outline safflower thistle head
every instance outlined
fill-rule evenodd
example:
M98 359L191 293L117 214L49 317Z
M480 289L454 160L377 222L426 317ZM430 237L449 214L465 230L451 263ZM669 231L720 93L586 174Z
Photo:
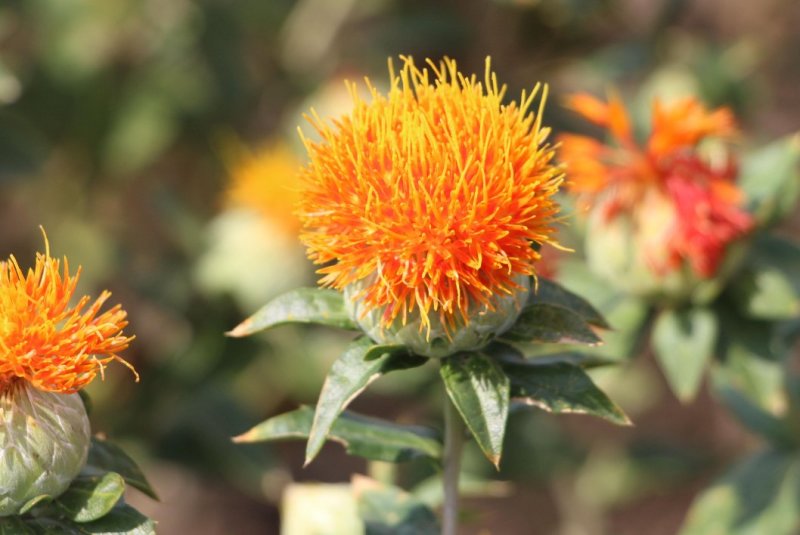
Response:
M652 110L652 128L644 144L634 139L630 119L619 97L612 95L607 103L585 94L577 94L568 101L568 106L590 121L608 130L611 140L607 145L590 137L569 134L561 136L560 158L567 166L569 174L568 190L578 197L579 205L589 211L586 247L590 265L598 272L627 289L640 294L686 294L701 281L719 275L729 246L752 228L752 218L742 207L743 197L736 185L737 162L729 150L715 161L702 155L699 144L708 139L726 141L736 134L735 120L730 110L723 108L709 111L695 98L686 98L667 104L655 99Z
M70 275L66 258L62 274L59 260L50 258L48 246L46 254L37 254L35 267L24 272L13 256L0 264L0 468L0 516L16 514L27 501L43 495L54 497L62 493L84 465L90 441L90 428L85 409L77 391L89 383L112 360L117 360L134 370L116 354L126 348L132 339L121 332L127 323L125 313L118 305L100 314L100 309L110 294L104 291L91 305L88 295L69 306L79 277Z
M461 74L451 58L419 68L410 57L404 57L401 71L395 74L390 60L390 89L385 96L367 81L370 101L359 98L355 85L350 85L354 108L351 114L327 124L314 114L309 120L320 135L321 141L304 140L311 160L301 173L306 188L298 209L303 226L301 237L312 260L321 265L322 285L344 290L352 314L373 339L383 343L405 343L418 353L437 356L484 345L492 334L511 326L527 296L539 253L531 244L554 243L553 224L558 209L553 197L562 181L562 170L552 163L553 149L545 142L550 130L541 125L546 87L536 113L530 110L541 86L523 94L519 103L502 104L506 86L499 86L487 57L484 81Z

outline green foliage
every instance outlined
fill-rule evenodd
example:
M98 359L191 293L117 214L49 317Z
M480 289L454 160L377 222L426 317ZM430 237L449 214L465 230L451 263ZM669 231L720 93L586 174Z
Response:
M30 501L24 508L23 514L0 518L0 534L10 533L21 534L103 534L155 535L154 522L126 504L123 497L126 481L155 499L155 493L136 464L119 448L99 439L92 439L87 465L79 476L74 479L66 491L54 499L49 496L41 496Z
M511 395L514 400L555 414L570 413L586 414L605 419L618 425L631 425L631 421L618 406L607 397L593 382L582 368L566 362L539 362L539 358L530 361L512 362L505 362L501 365L511 384Z
M746 155L743 160L739 183L747 198L749 210L761 225L771 225L788 216L794 208L800 195L800 134L794 134L780 139Z
M657 318L653 330L653 348L668 381L675 394L683 401L689 401L695 397L700 386L703 374L711 358L717 335L717 319L709 310L698 308L689 308L678 310L663 310Z
M548 304L562 307L577 313L587 323L594 326L605 329L610 328L605 319L591 303L582 297L570 291L551 280L543 278L538 278L535 285L536 291L531 293L529 299L529 304Z
M501 459L506 423L508 415L510 386L509 379L500 367L490 356L477 352L469 352L455 355L442 360L440 371L448 396L457 409L482 451L497 468Z
M247 336L259 331L279 325L290 323L311 323L325 325L347 329L357 328L346 311L341 293L336 291L317 288L299 288L278 296L264 306L254 314L226 334L230 336L237 337Z
M794 452L771 449L766 449L739 465L704 492L692 506L680 535L754 535L759 534L782 535L792 535L800 529L800 461Z
M320 451L336 419L351 401L362 392L368 385L381 376L389 372L417 367L428 362L426 358L409 354L405 348L394 346L386 346L376 351L376 346L369 338L361 337L352 342L334 363L324 382L317 404L313 421L310 431L306 452L306 464L310 463Z
M353 484L357 502L358 512L365 525L365 535L438 535L440 531L435 514L429 507L409 494L394 486L382 484L363 478L355 478Z
M559 305L534 303L526 306L515 324L506 332L502 334L501 338L512 341L519 341L545 343L582 343L591 345L598 344L602 341L591 329L584 318L577 312Z
M343 411L333 424L328 435L328 439L342 444L350 454L373 460L392 462L403 462L419 458L427 458L436 461L440 460L442 444L437 432L429 428L399 424L358 414L348 411ZM270 418L234 439L236 442L249 443L304 438L308 438L314 415L314 409L304 406L299 409Z

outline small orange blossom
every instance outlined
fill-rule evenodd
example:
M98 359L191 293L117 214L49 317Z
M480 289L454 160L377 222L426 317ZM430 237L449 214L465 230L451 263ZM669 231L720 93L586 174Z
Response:
M98 312L111 293L105 291L89 306L90 296L83 296L73 307L69 304L79 277L80 269L71 277L66 257L62 275L59 260L50 258L48 245L45 254L37 253L35 267L24 273L13 254L7 261L0 262L0 393L22 379L39 390L61 393L74 393L93 380L99 370L102 375L105 364L112 360L117 360L134 369L116 354L127 348L132 338L122 334L122 329L127 325L126 312L117 305L102 313Z
M522 94L520 103L502 104L506 86L500 86L487 58L483 82L458 72L455 60L427 61L427 67L418 68L411 57L402 57L403 67L396 75L389 61L391 88L385 96L366 80L372 98L368 103L359 97L354 84L349 85L355 106L351 114L326 124L315 114L309 120L321 137L319 143L304 139L311 160L301 173L306 188L299 211L304 228L302 236L312 260L321 265L322 284L340 289L357 282L365 286L359 295L367 309L383 308L382 322L385 326L400 318L404 325L410 312L420 313L423 326L430 328L429 313L437 313L442 326L452 326L458 321L468 322L471 306L492 307L491 296L512 294L517 288L515 277L535 274L534 263L540 256L531 243L554 243L553 224L558 207L553 198L563 179L562 169L552 163L553 149L545 142L550 130L540 125L546 94L546 86L536 114L529 109L541 86Z

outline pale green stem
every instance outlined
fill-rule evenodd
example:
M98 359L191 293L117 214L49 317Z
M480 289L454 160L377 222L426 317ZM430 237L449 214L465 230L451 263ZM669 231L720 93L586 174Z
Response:
M449 397L445 395L445 406L444 455L443 462L444 466L443 483L444 497L442 513L442 535L458 535L459 480L462 452L465 439L463 422L461 416Z

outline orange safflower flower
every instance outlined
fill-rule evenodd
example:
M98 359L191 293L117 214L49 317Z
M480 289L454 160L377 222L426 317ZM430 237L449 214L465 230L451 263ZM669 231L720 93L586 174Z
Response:
M298 210L305 229L301 236L313 261L322 265L322 284L339 289L357 282L366 285L359 295L368 310L384 306L381 320L384 326L417 310L424 326L430 327L429 314L436 313L442 326L453 326L458 320L468 324L471 307L491 306L491 296L512 294L517 288L515 277L536 274L534 264L540 257L531 242L554 243L552 226L558 208L553 198L563 179L562 169L552 163L554 150L545 142L550 130L540 124L546 93L545 88L536 113L529 110L541 86L523 94L519 103L502 104L506 86L499 86L487 57L484 81L462 75L451 58L419 69L410 57L402 57L403 67L396 75L389 61L391 88L385 96L365 80L372 97L368 103L359 97L354 84L349 85L355 107L351 114L326 124L315 114L308 119L322 137L319 143L304 139L311 160L301 173L306 189Z
M294 211L294 207L299 198L299 189L295 183L300 166L300 161L286 144L276 144L253 151L237 142L229 141L226 150L226 163L228 167L231 181L226 194L228 204L237 207L244 207L257 211L266 219L276 224L288 234L296 235L300 227L300 223Z
M90 296L84 296L73 306L69 305L79 278L80 267L74 276L70 275L66 257L62 275L59 260L51 258L45 236L46 254L37 253L35 267L24 273L13 254L7 261L0 262L0 393L22 380L43 391L62 393L74 393L92 381L98 372L103 373L105 364L112 360L120 361L136 374L131 365L116 355L127 347L133 338L123 335L121 331L127 325L126 312L117 305L100 314L100 309L111 293L105 291L89 306Z
M698 276L711 277L716 273L727 245L747 232L753 226L752 217L741 208L742 196L735 184L737 169L736 162L730 155L722 165L713 165L701 157L697 149L700 142L709 137L729 138L736 133L735 119L729 109L721 108L709 112L696 99L686 98L667 105L657 100L653 104L652 129L643 146L634 139L627 112L618 96L612 94L607 104L585 93L571 97L567 105L588 120L608 130L614 144L605 144L586 136L568 134L561 136L560 158L567 165L569 173L568 189L579 196L583 207L596 207L603 211L606 221L626 213L642 225L652 207L671 206L672 216L662 242L639 244L653 250L651 267L657 274L676 269L686 260Z

